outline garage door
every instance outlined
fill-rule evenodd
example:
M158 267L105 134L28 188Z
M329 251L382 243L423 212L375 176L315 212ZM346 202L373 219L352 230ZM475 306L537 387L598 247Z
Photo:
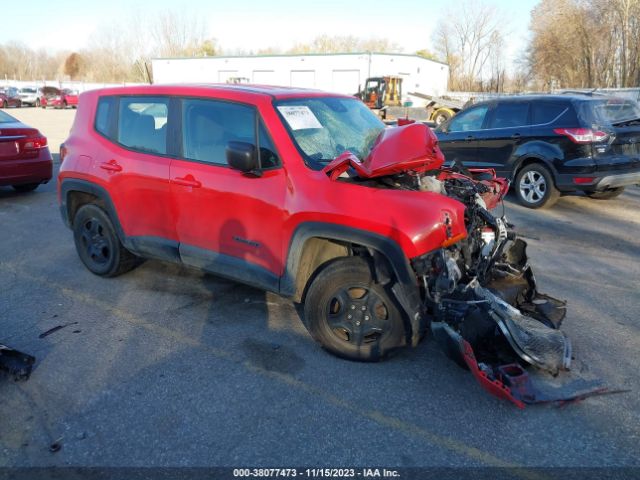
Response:
M350 95L357 93L360 86L360 70L334 70L332 73L332 91Z
M290 85L294 87L305 88L315 88L315 71L309 70L301 71L303 70L292 70L290 73Z

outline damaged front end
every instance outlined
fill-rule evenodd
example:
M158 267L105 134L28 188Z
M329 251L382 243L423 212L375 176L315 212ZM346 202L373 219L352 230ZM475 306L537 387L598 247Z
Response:
M367 179L378 187L440 193L464 203L465 209L465 234L452 238L439 249L413 259L411 263L419 281L423 302L423 316L429 319L434 337L448 356L464 368L468 368L486 390L521 407L525 404L579 400L585 396L605 392L600 385L582 381L550 388L545 384L544 372L549 379L570 368L572 357L571 342L559 328L566 314L565 302L539 292L526 253L527 243L518 237L505 215L496 216L490 211L500 203L509 186L507 181L496 177L492 170L467 170L462 167L443 168L444 159L432 132L421 123L384 131L374 145L369 156L361 162L347 151L324 169L331 178L347 180L350 171L361 180ZM446 230L451 227L444 218L442 227ZM392 152L401 152L394 162Z

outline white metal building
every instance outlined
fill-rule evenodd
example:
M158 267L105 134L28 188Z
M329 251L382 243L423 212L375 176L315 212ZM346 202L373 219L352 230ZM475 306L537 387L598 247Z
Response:
M448 65L415 55L372 53L346 53L342 54L270 55L246 56L226 56L187 58L164 58L152 60L154 83L161 84L187 82L225 83L233 78L243 78L249 83L269 85L290 86L318 89L354 95L369 77L395 75L403 77L403 96L415 91L431 95L443 95L447 89Z

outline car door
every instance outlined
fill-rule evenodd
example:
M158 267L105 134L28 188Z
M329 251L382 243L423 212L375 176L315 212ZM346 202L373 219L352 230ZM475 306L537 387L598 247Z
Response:
M527 140L530 131L529 113L530 101L509 99L504 101L497 101L488 114L484 129L476 133L478 144L476 159L468 164L468 166L483 168L494 168L499 175L511 177L512 164L515 159L514 155L520 145Z
M439 141L439 145L445 157L447 165L455 160L460 161L465 165L472 165L476 158L476 153L478 144L477 137L483 126L489 108L489 104L479 104L459 113L446 123L437 128L435 131Z
M170 98L161 96L106 96L99 99L96 111L95 130L108 141L99 142L102 148L95 148L86 152L92 156L93 172L106 184L125 235L131 240L135 252L155 257L177 259L177 240L170 207L169 170L171 159L168 153L167 134Z
M276 290L283 268L281 248L286 178L274 147L255 107L245 104L209 99L185 99L181 101L181 135L182 151L180 157L172 161L170 174L172 194L181 259L184 263L267 289ZM231 141L247 143L259 147L263 169L257 174L245 174L228 166L226 158L226 149Z

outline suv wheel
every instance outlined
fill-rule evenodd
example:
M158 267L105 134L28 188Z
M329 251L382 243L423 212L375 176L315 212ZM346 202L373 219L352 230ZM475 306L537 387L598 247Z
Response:
M94 204L86 204L77 211L73 223L74 240L79 257L87 268L94 274L107 277L117 276L134 268L138 263L138 258L122 246L108 215L100 207Z
M515 188L516 195L520 203L526 207L535 209L540 208L547 208L555 204L560 196L559 192L555 187L553 176L545 166L536 163L527 166L520 170L516 177Z
M611 199L617 197L623 193L626 187L618 187L616 188L608 189L603 191L587 192L587 194L590 198L604 200Z
M405 326L402 314L393 297L384 286L374 282L370 264L363 257L348 257L331 260L314 279L306 295L304 306L304 322L312 337L331 353L348 359L364 361L376 361L405 344Z

